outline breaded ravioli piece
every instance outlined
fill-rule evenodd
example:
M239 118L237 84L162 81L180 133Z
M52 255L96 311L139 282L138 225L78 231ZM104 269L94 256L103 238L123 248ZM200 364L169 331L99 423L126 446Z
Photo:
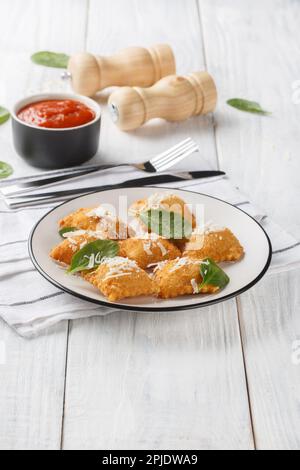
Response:
M122 221L102 206L98 206L93 208L81 208L65 217L59 221L60 228L69 227L97 232L97 238L108 239L120 239L127 238L127 227Z
M128 258L135 261L141 269L146 269L150 265L166 260L170 260L178 257L182 254L177 247L172 243L170 241L160 237L152 239L148 238L139 239L135 238L130 238L119 242L120 249L119 254L120 256Z
M208 257L212 259L216 262L231 261L237 261L241 259L244 254L244 250L240 243L233 233L227 228L226 228L215 231L208 231L201 234L196 234L192 236L190 240L186 243L184 253L183 251L183 256L187 256L196 259L202 259Z
M133 297L155 295L157 292L157 286L147 273L138 266L135 261L122 257L118 256L113 258L104 258L102 262L95 271L86 275L85 279L93 285L106 297L112 302L127 298Z
M196 226L196 221L195 217L191 212L186 202L175 194L158 193L154 193L149 197L145 199L138 200L131 205L129 209L129 213L137 217L142 212L152 209L163 209L167 211L176 212L181 214L184 218L190 222L193 228Z
M141 220L137 218L134 218L129 222L128 227L128 236L131 238L146 238L149 234L148 228L143 224Z
M160 263L154 271L153 281L157 284L159 291L158 296L161 298L172 298L184 295L203 293L211 294L217 292L219 288L212 285L205 285L199 293L199 287L203 279L200 273L200 269L201 261L192 259L187 257L184 257L173 260Z
M101 219L92 215L91 216L87 215L94 209L92 208L81 208L69 214L59 221L60 228L68 227L72 227L77 229L90 230L96 230L97 225Z
M68 237L52 249L50 253L50 257L55 260L66 265L70 265L73 257L75 253L79 251L82 248L88 243L95 240L95 238L91 236L87 233L86 234L70 236Z

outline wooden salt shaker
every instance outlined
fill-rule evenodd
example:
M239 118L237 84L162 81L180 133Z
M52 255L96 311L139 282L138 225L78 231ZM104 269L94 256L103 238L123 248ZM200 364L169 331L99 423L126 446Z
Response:
M109 86L135 86L148 87L152 85L163 77L175 73L176 69L174 54L170 46L164 44L160 44L149 48L131 47L125 49L112 56L107 57L101 56L97 56L87 53L80 53L72 56L69 61L67 75L71 78L74 91L79 94L88 96L92 96L97 92Z
M121 88L113 93L110 97L108 103L112 119L121 130L132 130L139 127L149 120L155 118L161 118L171 121L181 121L195 115L205 114L214 110L217 102L217 90L213 79L206 71L201 72L195 72L185 76L179 76L173 75L163 78L150 88L128 87Z

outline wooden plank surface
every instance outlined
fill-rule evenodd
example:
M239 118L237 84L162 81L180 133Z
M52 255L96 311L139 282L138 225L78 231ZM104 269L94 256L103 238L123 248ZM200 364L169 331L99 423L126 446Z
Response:
M299 450L300 446L300 322L299 314L300 308L299 286L300 271L268 276L260 283L241 297L240 302L240 315L246 365L256 444L258 449L279 450Z
M216 135L220 165L231 177L234 183L244 191L275 220L299 239L300 235L299 177L300 163L298 147L299 139L300 104L295 103L293 86L299 78L299 71L295 58L298 53L300 12L299 3L292 0L263 0L221 1L199 0L208 68L216 79L219 95L219 103L215 115ZM273 112L272 117L262 117L237 111L226 104L226 100L235 97L246 98L260 102L263 107Z
M0 449L60 449L65 376L65 364L67 340L67 322L62 323L34 340L24 340L1 321L0 326L0 339L1 349L5 351L5 355L0 362ZM35 66L29 61L30 54L40 49L59 50L69 52L84 47L84 30L82 21L86 12L86 2L82 1L65 0L56 4L55 9L51 0L36 1L28 0L25 5L21 0L2 1L0 6L1 26L0 49L1 66L0 83L0 104L8 106L31 90L37 92L46 84L57 80L57 71L50 70ZM10 123L0 127L0 140L1 160L9 161L15 169L16 174L21 171L33 172L15 153L12 146ZM17 285L17 279L12 278L13 282Z
M17 450L24 449L43 450L47 449L52 450L60 448L65 377L65 366L67 335L67 323L63 322L37 338L29 340L20 337L0 320L0 341L5 355L0 364L0 413L1 417L0 424L0 450Z
M64 449L246 449L253 447L237 319L234 300L220 306L200 311L174 312L170 314L134 313L120 312L87 321L73 322L70 333L66 389L66 399L63 444Z
M0 55L1 63L0 86L0 103L10 108L18 100L28 95L45 92L66 90L66 85L60 78L61 70L43 67L33 64L30 60L31 54L39 50L52 50L69 54L83 50L85 45L87 5L87 0L63 0L53 9L53 2L46 0L42 2L35 0L28 0L25 9L23 0L6 0L1 3L0 8L3 27L3 32L0 38ZM1 125L0 134L0 146L2 154L1 159L5 159L13 165L15 177L41 171L26 164L24 160L17 155L12 144L11 124Z
M217 80L220 100L215 118L218 153L221 167L228 172L235 183L270 216L299 239L300 233L299 182L300 162L298 154L300 106L293 99L293 84L298 78L299 73L296 67L295 59L300 37L299 25L300 13L299 3L291 1L271 1L245 0L241 2L199 0L208 66ZM282 449L299 448L300 421L299 392L299 367L291 363L292 347L300 336L299 309L299 291L300 269L292 272L269 277L241 297L239 307L247 375L249 385L256 444L258 448ZM254 116L231 109L224 103L231 97L241 97L259 101L264 107L273 111L273 116L269 118Z
M121 312L106 317L72 323L69 341L63 443L65 449L109 448L114 449L146 449L253 448L253 443L236 306L234 300L208 309L168 314L140 314ZM205 65L196 2L176 1L153 2L149 0L141 2L116 0L90 1L87 37L87 49L96 52L111 53L122 47L135 44L148 45L166 41L172 45L175 51L180 72L202 69ZM142 155L153 153L188 135L192 135L201 146L200 156L192 158L187 164L200 169L204 156L212 166L217 166L212 117L192 119L182 124L172 124L159 121L131 133L122 133L115 128L105 110L101 133L100 154L104 160L140 160ZM105 98L100 98L105 106Z
M133 45L138 45L146 47L161 43L171 44L175 54L178 73L182 74L204 69L205 65L202 49L201 32L199 28L198 14L195 1L186 3L180 0L165 0L161 2L152 2L148 0L141 2L115 0L111 2L107 0L94 1L90 1L87 41L87 49L93 53L112 54L122 48ZM203 159L210 161L211 165L216 166L216 159L212 121L212 115L201 116L179 123L170 123L156 119L141 128L131 132L120 132L112 122L106 108L106 100L113 89L109 88L99 95L99 101L103 106L103 117L101 129L100 150L100 157L104 162L137 161L143 161L145 157L161 152L165 148L189 136L193 137L200 145L201 153L194 154L183 164L186 168L193 169L207 168Z
M266 278L238 301L238 315L235 301L197 311L167 314L116 313L104 318L75 321L71 325L67 366L67 326L66 321L32 341L20 338L1 321L0 326L0 449L32 449L79 448L154 448L195 449L236 448L299 449L300 422L299 403L299 363L293 349L300 345L299 290L300 270ZM207 67L216 79L220 100L215 116L195 118L181 124L156 121L132 133L120 133L111 123L105 107L108 91L99 97L104 112L99 157L104 161L138 160L190 135L200 144L201 153L187 162L188 168L201 169L205 157L213 168L219 163L229 173L235 183L282 225L299 237L299 160L297 156L298 128L300 107L293 98L293 85L299 79L297 65L300 8L296 1L277 0L209 1L164 0L160 2L109 0L59 0L54 9L51 1L27 0L25 9L21 0L1 1L2 34L0 40L0 57L4 73L0 73L0 103L9 105L25 94L62 86L57 71L33 66L27 57L38 49L50 49L70 53L87 48L92 52L112 53L119 48L134 44L149 45L166 41L174 47L179 74ZM265 107L275 111L271 119L239 113L225 105L225 100L237 96L258 100ZM17 172L33 172L12 150L10 125L0 127L1 158L11 162ZM245 377L245 371L247 376L255 442L253 438ZM64 392L66 401L63 422ZM241 347L240 328L242 333L243 351Z

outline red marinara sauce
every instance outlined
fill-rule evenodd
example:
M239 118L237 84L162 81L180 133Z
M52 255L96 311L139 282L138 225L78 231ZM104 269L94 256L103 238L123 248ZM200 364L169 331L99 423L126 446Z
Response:
M83 103L79 101L68 99L64 99L60 100L47 100L31 103L22 108L17 114L18 118L26 123L39 127L50 128L70 128L79 126L87 123L91 121L95 118L95 112Z

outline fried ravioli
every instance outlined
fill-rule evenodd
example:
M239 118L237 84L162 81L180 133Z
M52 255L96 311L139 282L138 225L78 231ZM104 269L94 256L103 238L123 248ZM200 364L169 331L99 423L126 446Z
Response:
M51 250L50 257L59 262L70 266L73 257L75 253L79 251L84 246L88 243L95 240L95 237L91 237L90 235L86 234L78 235L72 237L70 236L64 240Z
M93 216L87 216L94 208L81 208L71 213L59 221L60 228L69 227L73 227L77 229L88 230L96 230L97 225L101 218Z
M200 271L201 260L196 260L186 257L182 258L178 258L174 260L162 262L154 271L153 281L157 284L159 291L158 296L161 298L172 298L184 295L199 294L199 286L202 282L202 278ZM207 293L209 294L214 293L220 289L218 287L211 285L206 285L201 289L201 293Z
M190 222L194 229L196 225L196 221L195 217L191 212L188 207L185 201L178 196L174 194L155 193L146 199L138 200L134 203L133 203L129 209L129 213L137 217L142 212L152 209L163 209L167 211L180 213L184 218Z
M65 239L50 251L50 258L67 266L71 265L73 256L88 243L97 240L107 240L100 243L99 259L96 264L92 257L86 269L80 272L82 266L78 266L78 275L97 289L111 302L142 296L151 296L165 299L194 294L214 294L227 285L230 277L216 264L223 261L238 261L244 256L244 250L239 241L230 230L208 222L204 228L196 226L196 219L191 210L184 200L172 193L154 193L150 197L136 201L129 210L133 220L126 225L114 215L115 211L107 203L93 208L80 208L59 221L60 228L68 229L61 233ZM184 221L188 222L188 231L178 232ZM105 248L110 244L114 245L114 251ZM171 230L167 233L168 223L173 224ZM89 250L93 251L96 246L92 245L82 255ZM153 214L144 214L140 213L151 210ZM73 265L77 261L77 257L73 261ZM113 239L117 242L107 242ZM116 250L116 243L120 250Z
M233 233L227 228L216 231L209 231L202 234L196 234L192 236L190 240L186 243L183 255L195 259L202 259L208 257L212 259L216 262L231 261L237 261L241 259L244 254L243 248Z
M94 231L98 233L97 238L108 239L126 239L128 235L126 225L102 206L99 206L95 208L81 208L65 217L59 221L60 228L71 227L78 229Z
M158 237L156 239L146 238L143 239L131 238L119 242L120 249L119 254L121 256L136 261L136 262L140 268L145 269L150 265L166 260L170 260L176 258L181 255L179 249L172 243L168 240Z
M137 265L135 261L122 257L118 256L113 258L105 258L103 261L95 271L86 275L85 279L97 288L112 302L131 297L154 295L157 293L157 287L154 281L150 278L148 274Z

